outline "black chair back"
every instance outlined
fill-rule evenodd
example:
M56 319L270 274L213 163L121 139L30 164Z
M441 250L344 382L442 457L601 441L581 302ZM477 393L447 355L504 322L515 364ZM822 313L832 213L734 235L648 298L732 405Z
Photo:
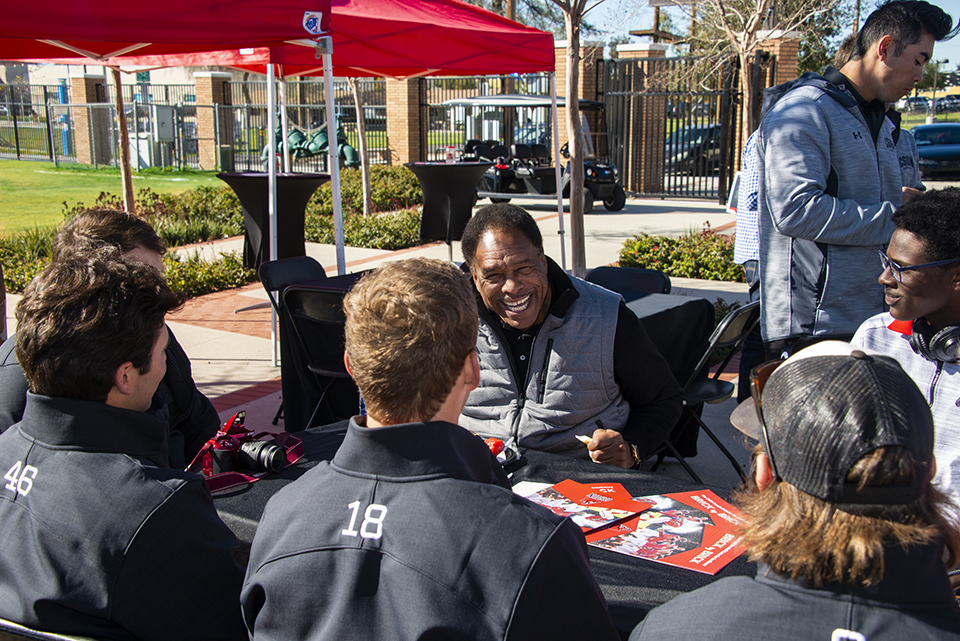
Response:
M708 347L684 388L685 392L689 390L696 380L707 375L706 371L713 356L716 351L725 348L730 349L712 377L718 379L735 354L739 352L745 339L759 320L760 316L760 301L754 301L729 312L718 325L711 336Z
M358 391L343 363L345 336L345 317L343 311L344 291L327 291L289 287L283 293L284 312L296 336L301 353L294 356L296 368L300 377L314 377L321 395L305 428L351 417L357 413L359 402ZM322 409L329 411L329 415L318 421Z
M663 272L655 269L602 266L593 269L587 275L586 280L621 294L628 293L639 293L643 294L656 293L670 294L672 286L669 276Z
M475 146L474 150L478 159L495 160L496 157L493 153L491 147L485 144L481 143Z
M282 302L278 294L289 285L294 283L315 280L321 280L327 277L325 270L319 262L309 256L302 256L263 262L259 267L258 274L261 282L269 297L271 304L279 316Z
M523 160L530 159L532 156L531 148L525 144L513 144L511 147L511 155L513 158Z
M497 144L491 148L491 153L493 154L492 159L496 160L495 159L500 157L507 158L509 155L509 151L506 146L501 144Z

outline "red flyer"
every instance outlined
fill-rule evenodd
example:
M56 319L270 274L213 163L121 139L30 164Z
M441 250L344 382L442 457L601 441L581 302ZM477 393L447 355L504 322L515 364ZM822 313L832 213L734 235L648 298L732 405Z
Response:
M652 505L650 501L636 502L621 484L606 484L584 485L571 480L566 480L526 497L526 498L545 507L556 514L570 518L586 533L634 515Z
M634 500L646 502L650 507L637 515L604 528L586 533L586 539L589 545L637 557L713 575L744 551L737 528L747 521L738 510L709 490L640 497Z

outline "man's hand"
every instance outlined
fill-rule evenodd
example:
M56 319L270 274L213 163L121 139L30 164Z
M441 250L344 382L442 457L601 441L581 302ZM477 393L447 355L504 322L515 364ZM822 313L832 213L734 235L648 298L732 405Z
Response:
M910 199L922 193L920 190L914 188L908 187L902 187L902 204L906 204Z
M623 438L620 432L606 429L596 429L592 436L592 440L587 445L591 458L598 463L617 466L628 469L633 467L634 461L631 446Z

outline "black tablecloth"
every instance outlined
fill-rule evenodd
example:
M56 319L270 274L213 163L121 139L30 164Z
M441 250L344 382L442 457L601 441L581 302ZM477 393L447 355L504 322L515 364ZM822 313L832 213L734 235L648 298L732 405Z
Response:
M592 568L607 600L611 615L623 638L643 618L648 610L681 593L688 592L725 576L755 574L755 565L742 557L736 559L715 576L711 576L627 556L607 550L589 547ZM238 537L237 557L246 564L257 523L269 498L287 484L298 478L320 461L332 458L344 435L347 424L342 422L298 433L304 441L305 456L301 462L277 475L265 478L253 484L214 497L215 506L223 519ZM550 483L570 479L580 482L619 482L635 496L687 491L705 487L694 483L651 473L632 471L542 452L527 451L513 470L511 479L515 483L523 480ZM729 491L712 488L719 496L729 496Z
M623 294L628 308L638 316L651 340L667 361L681 386L685 385L707 348L714 326L715 315L713 306L707 299L665 294L628 294Z
M268 174L260 172L243 173L223 173L216 175L235 191L242 205L245 230L244 255L244 267L256 269L263 262L270 259L270 247ZM316 189L329 180L330 175L321 173L303 174L277 174L277 223L278 259L305 255L305 241L304 224L305 208Z
M710 336L714 328L714 307L707 299L655 293L651 294L623 293L627 306L639 317L652 341L666 360L680 385L685 385L708 347ZM686 413L671 434L671 439L680 454L685 457L696 456L700 425ZM702 410L702 405L690 409L699 414Z
M476 200L476 186L482 174L493 164L486 162L437 163L414 162L405 164L418 178L423 194L423 210L420 228L420 239L425 240L443 240L449 244L452 240L460 240L465 226L472 214L472 207Z

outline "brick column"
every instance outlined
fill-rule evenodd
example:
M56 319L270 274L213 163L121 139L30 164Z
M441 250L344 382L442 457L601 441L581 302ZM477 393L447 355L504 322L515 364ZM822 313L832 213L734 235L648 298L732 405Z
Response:
M757 48L764 51L768 51L776 56L776 72L773 82L774 86L795 79L798 75L799 46L802 33L795 31L770 30L772 31L761 31L757 33L760 43Z
M112 157L112 150L110 146L110 110L106 108L91 109L84 106L78 106L71 109L74 131L74 140L77 162L81 164L109 164ZM100 102L98 95L98 87L105 84L105 76L99 75L78 73L70 75L70 102L73 106Z
M227 84L232 78L232 74L223 72L194 72L197 113L198 159L200 168L204 170L218 169L219 161L218 144L232 144L232 137L224 136L225 119L221 119L220 106L230 104L230 94ZM221 140L217 140L219 132Z
M388 164L400 164L421 161L420 118L420 79L400 80L386 79L387 130L388 148L389 153Z
M664 189L665 142L666 96L638 96L632 99L631 115L627 122L626 139L629 143L628 166L620 168L623 184L628 191L640 193L661 193ZM662 59L666 56L667 45L656 43L618 44L617 51L619 59L637 59L637 66L633 75L633 92L642 92L645 88L656 91L656 87L648 86L651 82L656 82L652 68L654 59Z

